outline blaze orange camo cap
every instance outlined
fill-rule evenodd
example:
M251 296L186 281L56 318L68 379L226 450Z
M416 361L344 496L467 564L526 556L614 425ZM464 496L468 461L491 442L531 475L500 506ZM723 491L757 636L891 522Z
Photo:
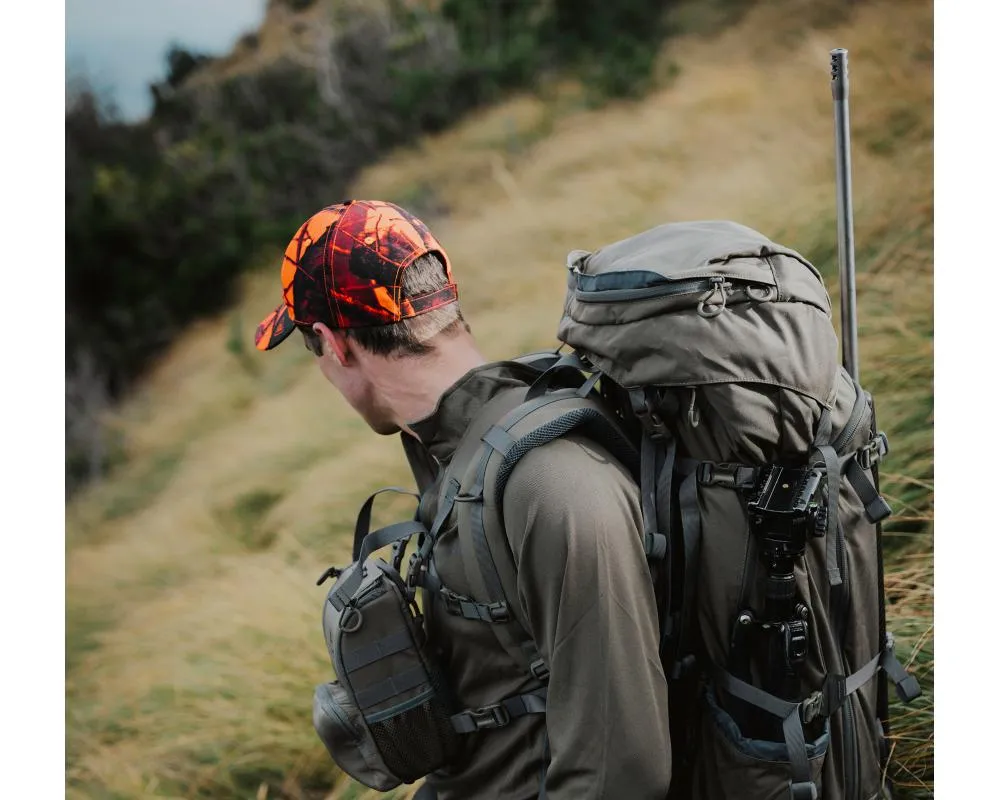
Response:
M318 321L339 329L386 325L434 310L457 300L457 288L453 281L450 262L443 248L424 223L405 210L389 202L353 200L323 208L304 223L286 248L281 269L283 302L256 328L255 343L258 350L270 350L287 338L297 326L310 327ZM448 283L438 290L413 296L403 296L402 272L419 257L429 253L435 254L445 267Z

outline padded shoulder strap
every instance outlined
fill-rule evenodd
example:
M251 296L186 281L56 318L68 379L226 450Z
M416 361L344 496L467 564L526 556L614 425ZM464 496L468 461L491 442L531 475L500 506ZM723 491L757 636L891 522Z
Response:
M638 475L638 454L607 412L594 400L581 397L575 389L564 389L522 403L486 429L480 437L481 444L471 459L462 481L462 491L457 499L458 529L466 575L476 600L485 603L501 603L510 611L509 623L493 626L502 645L515 660L537 677L545 668L516 600L516 569L502 520L503 492L514 467L531 450L574 431L581 432L608 448L634 475Z

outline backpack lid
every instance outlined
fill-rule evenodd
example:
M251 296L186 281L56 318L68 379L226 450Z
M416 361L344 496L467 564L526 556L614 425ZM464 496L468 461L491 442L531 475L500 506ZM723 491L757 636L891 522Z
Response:
M575 250L568 255L568 287L563 316L557 334L560 340L584 353L602 371L622 386L692 386L721 383L762 383L791 389L828 403L832 395L839 363L829 297L818 270L797 252L777 244L752 229L731 221L696 221L661 225L593 252Z

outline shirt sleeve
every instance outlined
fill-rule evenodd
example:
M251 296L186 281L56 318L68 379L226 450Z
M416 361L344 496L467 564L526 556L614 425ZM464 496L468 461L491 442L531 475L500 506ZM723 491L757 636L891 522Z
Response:
M601 448L582 439L568 438L554 441L529 452L514 469L503 496L504 524L518 568L518 594L531 633L550 670L546 722L551 758L546 777L547 800L625 797L636 800L664 800L669 789L671 756L666 682L658 654L658 627L652 585L642 544L638 489L623 468Z

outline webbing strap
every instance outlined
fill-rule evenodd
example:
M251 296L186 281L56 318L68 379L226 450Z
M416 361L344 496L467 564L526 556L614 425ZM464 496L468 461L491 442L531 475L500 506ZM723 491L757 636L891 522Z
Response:
M502 479L509 475L514 465L527 450L522 446L525 441L531 441L536 446L567 433L556 426L558 418L510 443L509 430L535 411L545 406L574 396L572 389L553 392L522 404L511 411L498 423L492 426L489 431L503 431L507 436L489 432L482 437L484 445L475 470L472 486L458 499L468 504L469 524L467 533L471 538L471 549L476 570L465 569L474 589L479 583L488 602L503 601L510 611L512 602L506 595L486 536L484 500L486 473L495 452L503 461L497 475L498 482L494 492L494 503L500 505L503 491ZM527 665L542 660L537 645L511 611L511 625L496 625L494 630L506 650ZM578 409L565 415L584 415L584 409ZM550 436L539 435L549 426ZM460 525L460 537L464 531Z
M338 611L349 604L354 594L360 586L365 576L364 562L373 551L379 548L402 540L406 540L418 533L427 532L423 524L417 521L406 521L388 526L368 534L361 545L361 559L355 562L351 571L343 581L332 589L329 598L331 603Z
M424 537L418 552L412 557L408 574L408 581L414 585L420 585L429 590L434 591L440 590L442 585L431 555L434 546L442 528L452 511L460 486L457 479L449 477L444 493L440 499L434 521L430 529Z
M562 356L532 383L525 397L526 402L545 395L549 390L555 378L561 375L566 375L575 381L585 385L584 376L587 367L575 351L570 351Z
M481 411L449 467L450 471L458 471L457 463L465 475L480 442L484 443L475 466L472 486L456 499L468 513L467 524L462 524L460 512L459 532L463 565L473 594L481 596L488 606L501 601L510 613L509 624L497 624L493 629L505 650L526 669L530 670L530 664L543 661L533 640L523 628L512 611L486 539L483 503L485 476L489 461L496 451L502 459L504 453L510 452L509 429L534 410L565 398L566 393L554 393L523 403L523 392L516 392L497 396ZM507 437L489 432L494 430L507 432ZM504 419L504 427L494 423L497 419ZM477 429L478 420L484 421Z
M662 563L665 567L658 571L659 579L662 583L661 595L663 599L663 608L658 609L661 657L667 640L675 633L674 628L675 624L673 602L673 563L675 546L673 538L677 535L673 523L673 505L674 467L676 459L676 441L671 437L666 446L662 464L658 465L656 485L657 528L664 533L666 548Z
M346 672L351 672L373 663L410 647L414 644L408 630L400 630L396 632L356 649L341 650L341 658Z
M484 518L484 505L481 499L472 504L469 514L474 555L481 577L486 589L486 596L505 603L509 610L509 602L506 597L496 565L492 557L486 537ZM526 665L542 658L534 641L518 624L516 633L507 625L496 625L493 629L504 648L513 655L517 654ZM481 497L484 476L490 451L487 447L485 456L477 469L475 485Z
M503 455L507 453L513 445L515 441L507 430L498 426L493 425L482 438L482 441Z
M691 649L688 642L693 627L692 618L695 612L695 594L701 543L701 517L698 502L697 474L693 471L683 479L679 491L679 499L684 556L684 579L682 605L679 617L678 634L678 653L680 657L675 663L671 676L675 679L681 677L690 663Z
M459 733L469 733L503 727L509 724L513 719L530 714L545 713L546 707L547 688L535 692L512 696L495 703L474 709L468 709L452 716L451 721L454 730Z
M424 666L420 665L389 677L355 693L355 699L359 708L363 711L391 698L408 691L430 681Z
M369 557L371 553L385 546L411 537L417 534L426 533L426 529L422 523L414 520L391 524L368 534L363 540L360 553L357 557L357 561L363 562Z
M921 695L922 691L916 678L907 672L896 656L894 638L890 632L886 634L886 646L883 652L880 666L896 686L897 694L901 701L908 704Z
M353 552L353 561L358 561L362 543L369 532L373 502L378 495L387 492L393 492L412 496L419 501L419 495L409 490L398 487L385 487L373 493L363 504L358 516L355 529Z
M783 734L790 764L791 778L790 788L796 784L808 784L812 783L801 716L802 703L793 703L774 696L737 678L721 668L715 667L715 681L730 694L763 710L781 719Z
M460 490L460 481L454 477L449 477L434 519L427 538L422 546L420 551L423 556L429 553L433 546L452 510L457 496Z
M476 620L491 623L504 623L510 620L511 616L506 602L500 601L489 603L481 603L441 586L437 591L444 603L446 611L450 614L472 620Z
M891 515L892 509L876 489L875 485L866 475L856 458L851 458L848 462L846 468L846 477L858 495L864 505L866 517L873 524L877 523Z
M840 463L836 450L829 442L832 431L832 420L829 411L824 409L820 417L819 428L813 446L813 451L818 452L824 463L827 477L828 517L826 556L828 580L831 587L840 586L843 582L840 556L846 550L839 519Z
M477 499L471 510L474 553L481 574L485 583L488 597L505 599L505 595L500 577L490 551L486 536L483 518L483 500ZM473 487L470 494L480 499L484 488L486 470L493 450L484 447L484 453L478 464Z
M640 485L644 548L647 558L658 560L665 558L668 549L666 534L658 532L657 464L657 455L661 445L644 430L642 434L640 456Z

